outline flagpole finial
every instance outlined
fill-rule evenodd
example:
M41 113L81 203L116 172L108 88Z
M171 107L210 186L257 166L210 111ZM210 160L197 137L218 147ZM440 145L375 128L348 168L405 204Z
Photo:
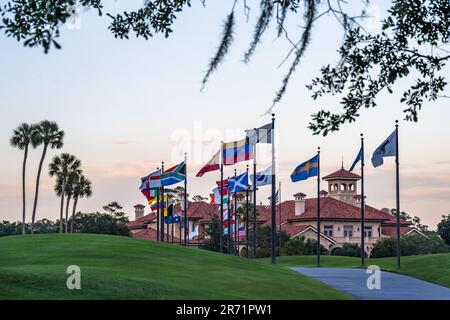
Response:
M396 126L397 128L398 126L399 121L397 120L395 120Z
M275 113L272 113L272 117L274 120L275 117Z
M364 134L362 132L360 135L362 139L364 138Z

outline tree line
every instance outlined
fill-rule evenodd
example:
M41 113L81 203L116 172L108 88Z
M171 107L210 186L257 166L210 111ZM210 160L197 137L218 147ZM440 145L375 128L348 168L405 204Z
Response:
M71 227L71 232L76 233L82 233L105 234L126 236L130 235L127 225L129 220L122 208L116 201L103 206L103 212L90 212L86 213L80 212L75 213L74 215L67 219ZM21 235L24 228L26 233L31 233L31 223L3 221L0 224L0 236ZM59 233L61 222L60 220L53 221L45 218L35 222L33 226L34 233L38 234Z
M38 167L34 196L34 200L31 215L31 221L29 232L34 235L39 194L40 180L45 159L49 149L61 149L64 145L64 131L60 129L57 123L52 121L44 120L36 124L23 123L14 130L10 140L11 146L23 151L22 174L22 214L21 233L26 234L26 183L27 161L30 149L35 149L42 146L42 152ZM59 233L69 232L68 223L69 208L71 199L73 199L72 214L72 219L75 214L79 198L90 197L92 194L92 182L84 176L81 167L81 161L74 155L67 153L63 153L54 157L48 167L48 174L56 179L54 189L57 195L61 200L59 226ZM64 202L66 199L65 214L64 220ZM70 231L73 232L73 224L71 222Z

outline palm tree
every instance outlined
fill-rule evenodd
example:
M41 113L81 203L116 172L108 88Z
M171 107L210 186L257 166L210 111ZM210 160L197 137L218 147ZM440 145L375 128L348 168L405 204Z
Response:
M34 233L34 225L36 214L37 205L39 190L39 185L41 172L43 164L47 152L48 146L52 149L60 149L63 145L64 131L60 130L56 122L52 122L45 119L35 126L36 132L36 145L44 144L44 145L42 154L39 165L37 176L35 193L33 209L32 214L32 218L31 233Z
M58 177L54 189L57 195L57 196L61 196L63 192L67 200L66 201L65 215L64 226L64 232L68 234L68 214L70 203L70 201L74 193L74 187L80 176L79 172L77 171L73 171L69 172L65 183L63 183L63 179L60 177Z
M76 208L78 201L79 198L85 198L83 197L89 198L92 194L92 185L91 181L87 179L82 175L81 175L75 183L73 189L73 194L74 200L72 214L70 232L73 233L73 226L74 216L76 212Z
M25 185L26 175L26 165L28 154L29 145L31 144L34 148L37 144L35 125L30 125L26 123L21 123L13 132L10 142L12 146L24 151L24 154L22 170L22 199L23 203L22 222L22 234L25 234L26 206L26 189Z
M64 153L59 156L55 156L52 161L49 165L49 175L52 177L57 176L57 183L54 190L58 193L56 194L61 197L60 218L60 233L64 232L63 231L63 220L64 198L66 193L65 189L68 185L68 179L70 175L75 174L81 175L82 172L80 168L82 162L73 155L66 153Z

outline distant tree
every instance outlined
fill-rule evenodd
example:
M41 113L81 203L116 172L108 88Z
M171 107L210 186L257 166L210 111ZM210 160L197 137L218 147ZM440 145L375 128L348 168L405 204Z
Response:
M272 230L271 226L266 226L262 227L257 227L257 258L269 257L271 254L271 230ZM288 242L289 238L288 234L283 231L282 230L281 237L279 232L276 233L275 241L276 240L275 247L276 245L276 254L279 255L280 253L280 239L284 244ZM253 233L249 231L249 243L253 243Z
M129 230L127 226L129 220L126 215L122 210L122 206L116 202L112 202L102 208L107 212L103 213L98 212L94 213L76 213L73 218L73 228L74 232L81 233L108 234L115 235L129 236Z
M73 193L74 201L73 206L71 223L70 232L73 233L73 218L76 212L76 208L78 203L79 198L89 198L92 194L92 185L91 181L85 178L86 177L82 175L78 177L80 178L75 182L73 189Z
M123 209L123 207L117 202L110 202L110 203L102 207L107 213L112 215L119 211Z
M47 152L48 146L52 149L60 149L63 145L64 131L60 130L56 122L52 122L45 119L35 126L36 132L36 145L40 145L43 144L43 150L39 164L37 176L35 193L32 216L31 229L31 233L35 232L33 228L36 216L36 212L39 192L39 187L41 172L43 164Z
M220 222L214 215L211 222L211 224L207 225L205 229L205 233L206 239L204 243L203 248L211 251L220 252Z
M24 151L24 155L22 167L22 234L25 234L26 222L26 166L28 154L29 146L36 147L38 142L36 134L35 126L25 123L21 123L13 132L13 134L10 140L11 146L12 146Z
M421 218L420 218L416 216L412 217L407 213L402 211L400 214L400 218L413 224L416 228L425 233L428 232L428 226L421 223ZM396 217L397 216L396 211L396 209L391 209L392 215Z
M63 220L64 200L66 193L65 189L67 188L70 189L69 177L75 180L74 176L81 175L82 172L80 168L82 162L73 155L66 153L64 153L59 156L55 156L52 161L49 165L49 175L52 177L56 176L57 180L55 187L56 194L61 197L60 216L60 233L64 232L63 231ZM66 230L67 228L67 222L66 224Z
M450 247L440 238L434 235L429 236L426 238L421 235L414 234L401 237L401 252L402 256L406 256L426 254L450 252ZM391 237L381 238L375 243L371 252L371 257L375 258L390 257L396 256L396 239Z
M450 215L444 215L443 214L442 219L437 226L437 231L440 237L444 240L447 245L450 245Z

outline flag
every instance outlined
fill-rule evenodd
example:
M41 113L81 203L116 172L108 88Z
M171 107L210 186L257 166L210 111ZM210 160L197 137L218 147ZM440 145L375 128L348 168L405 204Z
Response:
M161 169L158 170L145 177L141 178L141 184L140 189L142 190L151 189L155 189L160 187L161 185L161 179L160 181L161 173Z
M248 186L248 173L246 172L240 175L235 178L232 178L228 179L229 186L230 192L236 192L240 191L247 190Z
M256 174L256 185L257 187L261 186L270 185L272 182L272 166L271 166L261 172L257 173ZM251 175L251 180L253 184L254 179L254 175Z
M215 187L217 188L213 189L213 196L212 201L216 204L220 204L221 198L222 198L221 195L220 189L219 187ZM223 203L226 203L228 192L228 188L223 187L222 194L224 200Z
M161 198L158 204L158 202L156 198L153 199L151 203L149 203L151 207L151 210L154 211L158 209L164 208L163 207L163 205L166 209L167 205L167 196L168 195L164 196L164 200L163 202Z
M356 158L349 171L353 171L358 162L362 160L363 154L363 149L361 148Z
M296 182L308 179L308 178L313 177L318 175L318 164L319 156L317 155L305 162L296 167L293 173L292 172L291 178L292 182Z
M197 225L192 232L189 232L189 239L193 239L194 237L199 236L199 225Z
M229 185L229 183L228 179L226 179L222 181L216 181L217 186L220 188L222 185L224 189L227 189Z
M151 204L156 197L157 190L155 189L141 189L141 193L145 196L148 201L149 204Z
M183 162L164 171L164 172L161 176L161 184L164 186L169 186L184 181L186 178L186 166L184 160Z
M259 143L266 143L271 144L272 142L272 123L269 123L259 128L246 130L246 136L249 142L249 144L253 145Z
M248 139L246 138L241 140L228 143L223 143L222 145L223 165L233 165L239 162L245 161L253 159L253 150L252 146L248 143Z
M208 163L206 163L204 167L197 173L196 177L201 177L206 173L212 171L219 170L220 168L220 150L219 150Z
M246 228L247 227L243 226L239 228L239 237L245 237L246 235Z
M396 156L396 148L397 144L396 131L394 131L374 152L371 160L374 167L376 167L381 166L384 162L383 158L386 157L392 156Z
M275 195L275 204L278 204L280 201L279 197L280 189L278 189ZM268 209L271 208L272 200L273 199L269 198L270 200L270 205L269 205L264 208Z

